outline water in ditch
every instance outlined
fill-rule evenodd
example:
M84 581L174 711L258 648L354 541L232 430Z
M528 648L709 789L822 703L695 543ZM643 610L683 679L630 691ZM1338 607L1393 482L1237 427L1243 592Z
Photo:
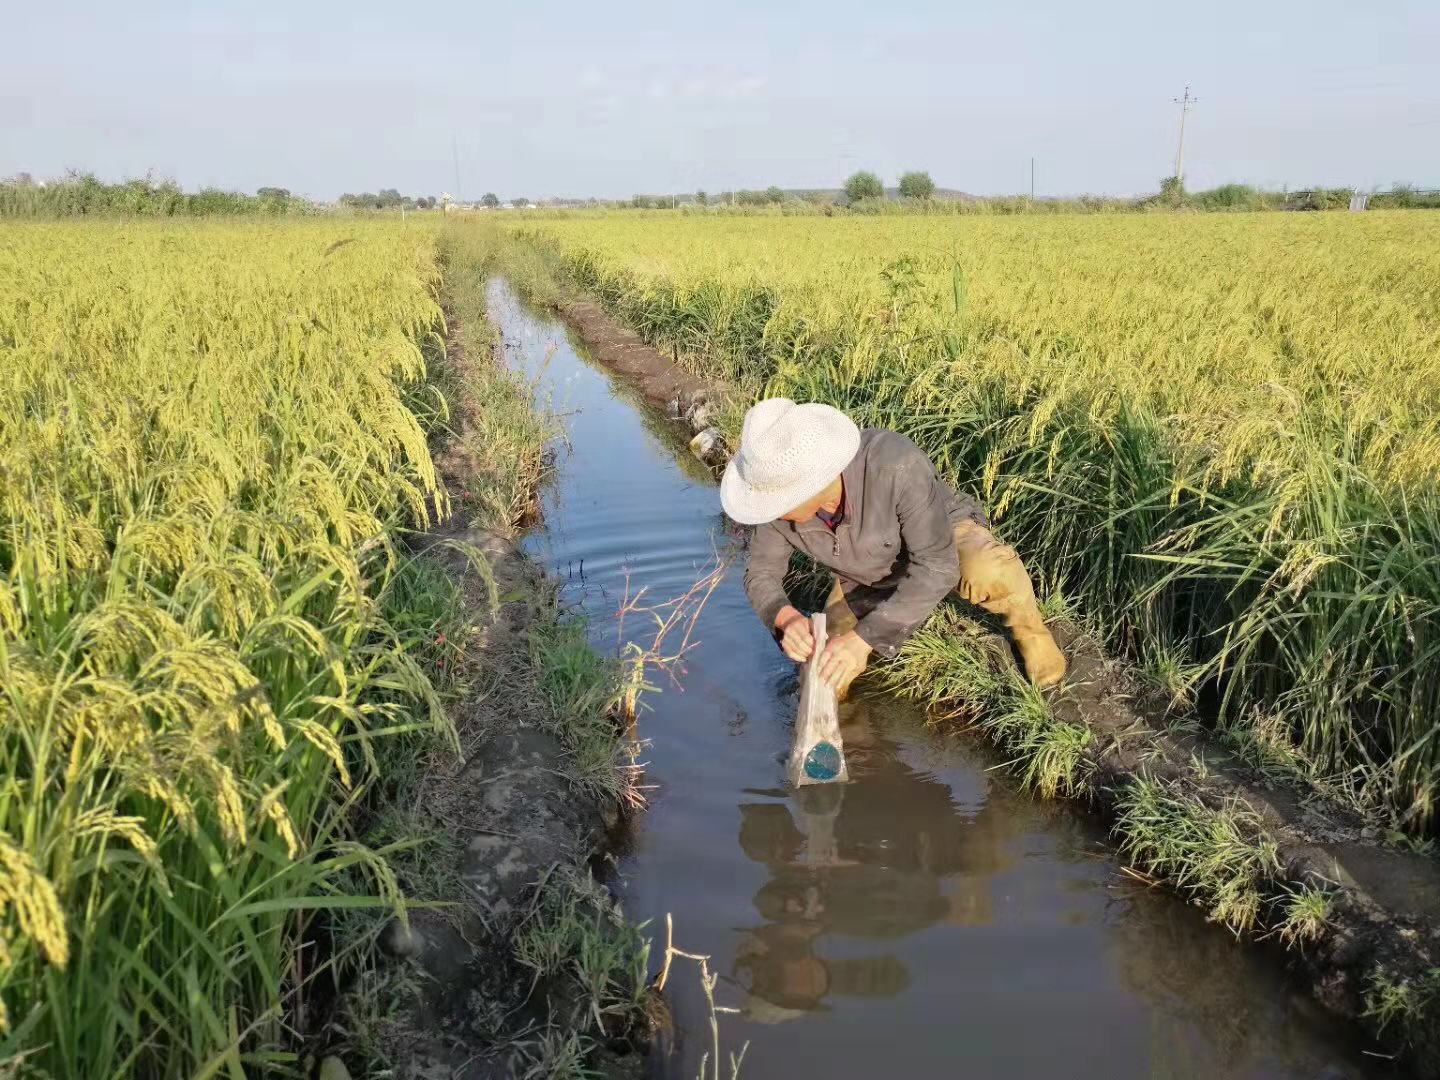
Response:
M718 1004L741 1011L720 1016L725 1053L749 1043L741 1074L745 1079L897 1077L1371 1077L1384 1071L1281 975L1274 956L1238 943L1194 908L1118 873L1098 823L1070 806L1040 802L1019 790L979 740L930 732L913 707L874 697L846 708L845 732L850 784L787 791L783 765L796 703L795 672L748 607L741 588L742 538L725 523L714 482L667 424L629 397L552 316L528 310L502 282L491 285L491 312L513 367L534 381L540 401L563 416L568 435L544 498L543 524L526 539L528 551L564 583L564 602L585 612L599 648L617 647L617 611L628 588L660 600L683 593L723 555L733 563L701 614L677 687L664 678L641 721L651 807L636 819L617 871L626 912L659 928L672 912L677 946L710 956ZM652 1063L655 1076L694 1079L709 1041L709 1015L696 972L681 964L673 971L668 993L682 1038L678 1052ZM619 630L645 640L650 628L633 616Z

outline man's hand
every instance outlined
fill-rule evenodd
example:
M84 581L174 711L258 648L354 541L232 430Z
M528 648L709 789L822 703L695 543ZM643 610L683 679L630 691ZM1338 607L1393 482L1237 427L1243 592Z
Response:
M822 680L836 690L846 685L864 671L872 648L853 630L829 639L821 656L819 673Z
M809 618L792 606L787 605L777 614L774 626L781 633L780 644L787 656L799 664L809 660L814 651L814 641Z

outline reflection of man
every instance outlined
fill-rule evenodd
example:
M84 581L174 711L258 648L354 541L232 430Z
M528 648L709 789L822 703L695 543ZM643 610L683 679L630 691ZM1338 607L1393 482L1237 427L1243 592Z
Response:
M751 1000L747 1011L755 1019L777 1022L820 1009L828 995L891 996L907 988L910 976L902 962L890 955L835 959L823 958L815 952L819 937L830 931L865 937L896 937L934 923L947 910L931 879L850 861L838 855L835 828L847 787L826 785L799 791L796 800L805 831L798 828L787 804L742 804L740 842L747 855L772 867L772 876L755 895L755 906L767 923L749 931L736 950L736 971L748 975Z
M825 999L831 995L866 997L889 997L903 992L910 984L909 972L901 961L890 955L825 960L814 952L815 941L824 931L818 923L770 923L748 932L736 952L736 971L748 975L751 1001L747 1010L755 1019L775 1021L795 1018L797 1014L823 1010Z
M737 950L735 969L746 976L752 999L750 1011L756 1018L776 1021L821 1007L830 995L888 996L904 991L910 980L903 962L891 954L834 959L820 955L820 940L828 934L874 941L898 939L942 923L978 924L990 920L990 878L1009 861L1002 852L1003 820L983 809L973 818L958 813L946 784L913 771L894 757L894 746L881 735L871 735L874 748L853 784L812 786L795 791L788 800L741 804L739 844L748 857L769 867L769 877L753 897L764 924L748 931ZM851 722L864 724L862 715L852 715Z
M835 583L827 603L829 637L819 672L842 695L863 670L872 651L890 657L951 590L1005 621L1031 680L1042 687L1058 682L1065 674L1066 661L1041 617L1029 577L1014 549L994 539L978 502L957 495L938 477L931 462L907 437L882 429L862 429L832 406L776 398L758 402L745 416L739 449L725 470L720 492L725 512L737 522L756 526L744 584L753 607L796 662L808 661L814 647L808 619L790 603L782 585L792 551L798 551L835 571Z

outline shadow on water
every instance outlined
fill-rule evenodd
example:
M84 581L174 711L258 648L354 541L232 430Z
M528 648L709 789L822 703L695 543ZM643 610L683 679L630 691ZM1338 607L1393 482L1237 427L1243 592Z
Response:
M589 361L555 318L526 310L503 284L493 283L490 308L512 366L534 379L540 401L566 416L569 436L544 499L543 528L527 537L527 551L565 581L565 601L585 612L598 647L616 646L618 605L628 584L658 599L680 595L722 554L733 562L698 622L698 643L676 685L652 696L642 722L652 799L620 859L620 887L628 915L658 921L674 913L677 945L711 956L721 1002L742 1011L721 1021L727 1043L750 1042L742 1076L856 1078L880 1075L1006 1077L1363 1077L1382 1072L1285 982L1271 958L1240 944L1193 909L1118 874L1104 852L1100 825L1069 806L1041 803L1017 790L977 740L937 735L904 704L874 695L845 706L842 716L852 783L791 792L782 766L796 705L796 674L748 609L741 587L742 541L725 523L710 474L687 456L682 439ZM706 1043L706 1007L695 977L677 968L669 989L682 1035L680 1052L653 1067L657 1076L694 1078Z

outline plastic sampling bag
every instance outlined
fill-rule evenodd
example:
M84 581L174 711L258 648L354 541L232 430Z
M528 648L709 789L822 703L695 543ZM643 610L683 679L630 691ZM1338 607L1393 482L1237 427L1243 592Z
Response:
M801 690L794 740L788 766L789 779L793 786L846 781L848 777L839 725L836 694L819 676L820 657L827 640L826 617L823 612L811 616L814 650L810 660L802 667Z

